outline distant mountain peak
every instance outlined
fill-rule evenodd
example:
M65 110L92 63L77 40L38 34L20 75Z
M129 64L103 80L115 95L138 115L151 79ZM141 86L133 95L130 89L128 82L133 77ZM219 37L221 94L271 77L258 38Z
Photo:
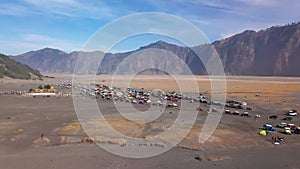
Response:
M139 50L149 48L165 49L171 47L178 47L178 46L174 44L168 43L162 40L158 40L160 41L157 41L153 43L151 43L145 46L140 47Z
M168 45L170 44L162 40L158 40L160 41L155 42L155 44L165 44L163 45L168 44Z
M152 45L174 45L176 44L169 43L162 40L158 40L160 41L157 41L153 43L149 44Z
M39 50L37 51L39 52L54 52L63 53L67 53L59 49L56 49L47 47Z

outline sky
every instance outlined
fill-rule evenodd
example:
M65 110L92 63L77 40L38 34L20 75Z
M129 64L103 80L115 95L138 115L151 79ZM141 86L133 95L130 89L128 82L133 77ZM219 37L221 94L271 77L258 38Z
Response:
M145 0L141 1L137 0L35 0L0 0L0 53L11 55L21 54L29 51L41 49L47 47L59 49L68 52L82 50L91 37L102 28L121 17L138 13L147 12L158 12L170 14L186 20L200 29L211 42L225 38L245 30L253 30L258 31L273 26L286 24L300 21L300 1L296 0L190 0ZM139 48L141 46L160 40L176 43L178 41L166 36L146 34L129 38L116 45L112 51L117 52L123 52ZM121 26L116 29L121 32L129 29L134 30L139 28L134 27L126 29ZM169 25L169 30L172 31L174 26ZM183 31L190 31L183 28Z

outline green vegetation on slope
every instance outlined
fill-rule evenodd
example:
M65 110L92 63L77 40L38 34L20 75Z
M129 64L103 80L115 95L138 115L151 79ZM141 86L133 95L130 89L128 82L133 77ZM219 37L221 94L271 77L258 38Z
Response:
M11 59L7 56L2 54L0 54L0 78L2 78L5 76L18 79L29 79L34 78L41 79L42 76L39 71L35 70L34 70L28 66L15 61L16 60Z

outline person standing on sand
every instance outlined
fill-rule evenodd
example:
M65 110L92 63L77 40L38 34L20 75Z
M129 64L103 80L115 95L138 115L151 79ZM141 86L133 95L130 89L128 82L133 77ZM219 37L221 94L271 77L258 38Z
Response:
M256 122L259 117L260 119L260 115L258 113L255 117L255 120Z

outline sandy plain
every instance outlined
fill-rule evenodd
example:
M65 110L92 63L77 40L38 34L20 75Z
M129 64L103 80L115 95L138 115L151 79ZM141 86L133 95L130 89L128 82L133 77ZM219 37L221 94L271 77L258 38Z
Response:
M300 109L300 78L278 77L226 77L227 92L225 92L227 99L234 99L247 102L254 110L248 111L253 117L234 116L223 114L219 126L212 136L204 143L200 144L197 140L208 112L199 112L194 126L185 139L169 151L155 157L139 159L124 158L110 153L102 149L97 144L81 141L88 137L86 133L91 131L84 131L78 121L73 105L72 96L31 98L20 95L4 94L0 95L0 167L5 169L26 168L63 168L67 169L86 168L300 168L300 148L300 135L294 134L288 135L278 132L274 132L264 138L258 134L262 125L268 123L275 126L281 122L281 118L285 117L285 111L292 109ZM120 117L114 106L113 102L99 99L97 102L106 116L108 122L113 128L126 135L145 138L154 136L160 132L167 130L167 126L172 124L177 117L179 109L166 109L159 118L147 124L137 124ZM50 75L56 78L47 78L42 81L1 79L0 91L10 93L11 91L26 90L36 87L40 84L51 84L72 83L72 77L65 75ZM132 79L129 86L138 88L153 89L159 89L171 91L178 91L178 85L174 79L168 76L156 76L140 75ZM185 84L185 88L189 89L195 78L200 92L208 96L213 93L209 77L203 76L190 77L183 76L179 77ZM95 77L91 76L76 77L90 83L112 84L112 76L108 75ZM129 77L124 76L114 78L113 85L126 87ZM276 136L285 137L281 145L274 145L271 138ZM101 143L122 144L122 140L106 140L97 140ZM300 125L300 117L296 116L290 123ZM101 121L94 121L95 129L101 129ZM270 115L278 115L278 120L266 119ZM144 105L136 105L136 109L143 110L148 108ZM71 93L70 89L56 88L65 93ZM255 120L254 114L260 114L262 118ZM98 130L97 132L109 137L105 131ZM206 105L200 104L200 107L207 109ZM193 106L198 106L198 103L192 103ZM259 97L255 96L259 92Z

